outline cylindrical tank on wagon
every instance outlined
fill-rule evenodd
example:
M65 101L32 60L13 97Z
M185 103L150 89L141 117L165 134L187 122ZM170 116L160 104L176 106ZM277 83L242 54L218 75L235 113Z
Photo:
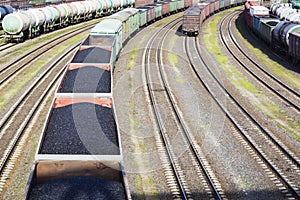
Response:
M25 30L29 29L29 28L31 24L31 20L30 16L22 12L17 12L15 13L9 14L5 16L2 22L2 26L4 31L9 34L17 34Z
M135 4L135 0L129 0L130 4L130 5L134 5Z
M120 0L112 0L113 4L114 11L115 10L116 10L120 8L121 7L121 3Z
M88 1L92 7L94 13L95 12L100 11L101 7L100 3L98 1L94 0L89 0L91 1Z
M65 3L63 4L57 5L63 7L65 10L67 14L67 17L71 17L75 15L77 15L77 11L76 7L75 10L69 5L71 4L67 4Z
M113 1L111 0L107 0L108 9L112 10L114 5L113 6Z
M273 3L275 4L271 4L270 9L271 13L275 14L276 9L280 7L280 4L278 3Z
M295 12L294 9L293 9L290 7L283 7L282 10L281 8L277 14L277 16L281 19L286 19L287 15L289 15L291 13Z
M2 19L7 15L13 13L13 8L9 5L4 5L0 6L0 19Z
M292 23L288 25L283 28L281 36L281 39L284 44L288 46L289 44L289 33L294 32L300 32L300 24L298 24Z
M80 2L79 2L84 9L84 14L90 14L92 12L92 8L90 4L86 1L82 1Z
M70 11L73 15L74 16L78 16L79 15L79 11L75 5L70 3L65 4L68 6L71 11Z
M280 21L276 26L273 31L273 38L275 42L281 42L281 34L282 30L284 27L285 26L291 22L284 21Z
M46 18L45 14L38 9L30 9L26 11L25 11L31 18L33 21L32 27L33 26L39 26L43 24L44 22L45 24Z
M283 9L284 8L280 5L276 6L275 6L272 11L273 14L277 16L277 12L281 12L279 11Z
M45 6L44 8L39 8L39 11L43 13L45 16L45 22L51 22L52 20L52 14L49 9L48 10Z
M299 17L299 13L297 13L296 9L295 12L292 12L287 15L285 19L289 21L293 21L296 17L297 18L298 15Z
M119 0L120 2L120 8L123 8L125 6L124 3L126 4L127 3L123 1L125 0Z
M127 7L129 3L129 0L121 0L122 2L122 7Z
M97 12L101 12L102 10L102 3L100 1L96 0L88 0L91 1L94 6L95 11Z
M59 5L52 6L59 11L61 17L63 18L67 18L68 16L68 12L64 6L61 5L63 4L59 4Z
M112 0L108 0L110 4L110 9L112 10L114 7L114 2Z
M280 7L276 8L275 13L273 13L277 16L281 16L279 15L287 9L290 9L292 7L290 6L286 6L283 4L281 4Z
M59 10L51 6L47 6L46 9L48 9L50 11L51 15L51 20L53 21L57 21L55 20L59 19L61 14L60 14Z
M109 8L108 7L107 1L103 0L97 0L101 5L103 7L101 7L103 11L105 11Z
M76 7L77 13L77 15L83 15L85 13L85 9L80 2L72 2L71 5L75 7Z
M93 13L96 9L96 5L94 8L94 5L90 2L92 1L83 1L82 4L84 4L86 8L86 13L88 14Z

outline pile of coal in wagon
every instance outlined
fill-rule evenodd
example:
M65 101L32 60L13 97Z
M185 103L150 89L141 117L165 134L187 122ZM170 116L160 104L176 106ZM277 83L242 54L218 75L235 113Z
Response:
M65 93L110 93L111 91L111 72L97 67L91 66L85 66L80 68L68 71L61 87L61 88L60 92Z
M86 200L95 199L99 200L106 199L126 199L125 196L124 187L121 182L111 181L99 178L78 176L79 177L74 177L58 179L45 182L37 183L34 184L30 191L28 199L33 200L55 199L56 200L75 199Z
M89 47L89 48L78 51L72 61L72 63L110 63L111 55L111 51L103 48L97 47Z
M105 107L91 103L76 103L74 104L62 107L54 108L47 127L45 136L40 152L42 154L76 154L99 155L119 155L120 153L118 143L118 139L116 126L112 108Z

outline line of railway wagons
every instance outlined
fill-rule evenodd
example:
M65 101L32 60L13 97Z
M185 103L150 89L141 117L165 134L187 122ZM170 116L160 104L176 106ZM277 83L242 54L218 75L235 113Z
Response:
M126 176L122 163L123 159L118 121L115 114L112 85L114 65L123 46L134 33L147 24L159 19L168 14L192 5L193 1L174 1L167 11L162 9L162 4L148 5L140 9L132 8L127 8L107 17L100 22L91 30L89 35L82 43L71 60L67 65L61 82L55 94L42 132L35 157L35 162L26 188L25 199L131 199Z
M134 6L134 0L87 0L85 1L79 1L48 6L41 8L36 8L23 11L15 12L7 15L3 18L2 25L4 32L4 36L7 41L22 41L28 38L32 38L36 36L53 30L59 28L63 27L83 21L95 18L113 13L123 8L130 7Z
M297 65L300 59L300 15L297 10L291 7L292 4L273 4L270 9L259 5L259 3L254 1L249 1L245 3L244 17L246 22L248 26L255 34L269 45L271 48L284 53L289 56L289 60L291 60L293 64Z
M231 7L239 5L241 5L246 1L242 0L205 0L207 1L202 1L196 5L193 6L188 9L184 12L183 17L182 30L184 34L191 35L198 35L200 30L201 26L205 20L206 19L211 15L221 10Z
M0 24L2 24L2 21L5 16L9 14L13 13L13 7L12 7L9 5L1 5L0 8Z

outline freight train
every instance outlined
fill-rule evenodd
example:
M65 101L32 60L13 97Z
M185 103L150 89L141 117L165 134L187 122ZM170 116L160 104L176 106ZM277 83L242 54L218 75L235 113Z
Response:
M142 27L147 25L169 13L178 11L192 5L192 0L165 2L170 6L163 6L159 3L138 9L128 8L108 16L94 27L90 32L89 36L84 40L71 60L67 65L61 82L56 92L44 126L35 157L35 162L26 188L25 199L67 199L132 199L128 188L126 174L123 168L122 159L123 158L118 121L115 114L112 85L114 65L123 46L132 35Z
M60 199L65 198L64 194L69 194L68 198L93 199L100 199L105 196L109 199L130 199L130 193L128 189L126 175L122 167L122 151L118 125L115 113L112 92L113 73L114 65L123 46L132 35L142 27L164 16L198 3L187 0L174 1L154 4L137 9L133 8L127 8L104 19L91 30L89 35L81 44L71 61L66 67L65 73L54 97L39 143L35 159L35 164L26 188L26 199L49 197ZM82 189L81 185L88 185Z
M6 15L3 19L2 24L4 32L4 38L6 38L6 41L22 41L28 38L32 38L43 33L46 33L55 29L68 26L68 25L110 14L114 12L118 11L123 8L130 7L134 6L134 0L88 0L84 1L79 1L48 6L41 8L35 8L16 12Z
M208 17L221 10L231 7L241 5L246 1L242 0L205 0L207 1L202 1L186 10L183 15L183 19L182 28L183 33L189 35L198 35L200 28L203 23Z
M2 28L2 21L5 16L9 14L13 13L13 7L12 7L9 5L1 5L0 8L0 24Z
M121 50L130 37L143 27L168 15L199 3L198 1L186 0L158 2L138 8L128 8L108 16L91 29L89 36L81 43L71 61L67 65L62 79L57 89L40 138L35 158L35 163L26 188L26 199L44 198L61 199L131 199L126 176L122 162L123 156L118 121L116 117L113 95L113 72L115 63Z
M251 30L269 46L276 51L282 52L288 56L292 63L296 65L300 60L300 14L297 9L293 9L293 4L283 3L272 4L269 11L267 7L259 6L259 3L254 1L249 1L245 3L244 16L246 23Z

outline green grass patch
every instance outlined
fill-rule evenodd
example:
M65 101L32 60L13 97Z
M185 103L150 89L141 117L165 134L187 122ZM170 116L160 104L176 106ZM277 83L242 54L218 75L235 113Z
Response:
M178 62L178 55L170 51L168 51L168 61L173 67L177 67L176 66ZM170 40L169 44L168 45L168 49L171 49L172 50L176 44L179 38L177 35L173 35Z
M134 49L130 51L129 56L129 58L126 65L126 69L129 70L130 70L136 66L136 59L139 51L138 47L139 45L137 44L134 48Z
M82 40L87 36L87 34L83 34L66 42L64 44L57 48L52 49L52 50L47 53L47 58L39 60L38 62L26 70L24 72L22 76L17 78L14 82L3 91L0 95L0 111L7 105L26 84L34 78L37 74L45 65L48 62L52 59L58 54L62 53L71 45Z
M178 58L177 54L175 54L172 52L168 52L168 60L170 64L174 67L175 67L178 62Z
M249 99L251 99L251 103L259 110L265 113L267 117L271 120L276 120L277 126L284 129L298 141L300 141L300 137L299 132L300 128L299 121L291 120L287 113L282 110L273 102L261 91L257 88L244 77L242 73L229 62L226 56L222 54L221 49L216 39L217 25L220 19L233 10L228 10L213 18L213 20L209 22L205 25L204 41L207 48L213 55L218 62L220 63L220 67L224 70L230 82L239 90Z

